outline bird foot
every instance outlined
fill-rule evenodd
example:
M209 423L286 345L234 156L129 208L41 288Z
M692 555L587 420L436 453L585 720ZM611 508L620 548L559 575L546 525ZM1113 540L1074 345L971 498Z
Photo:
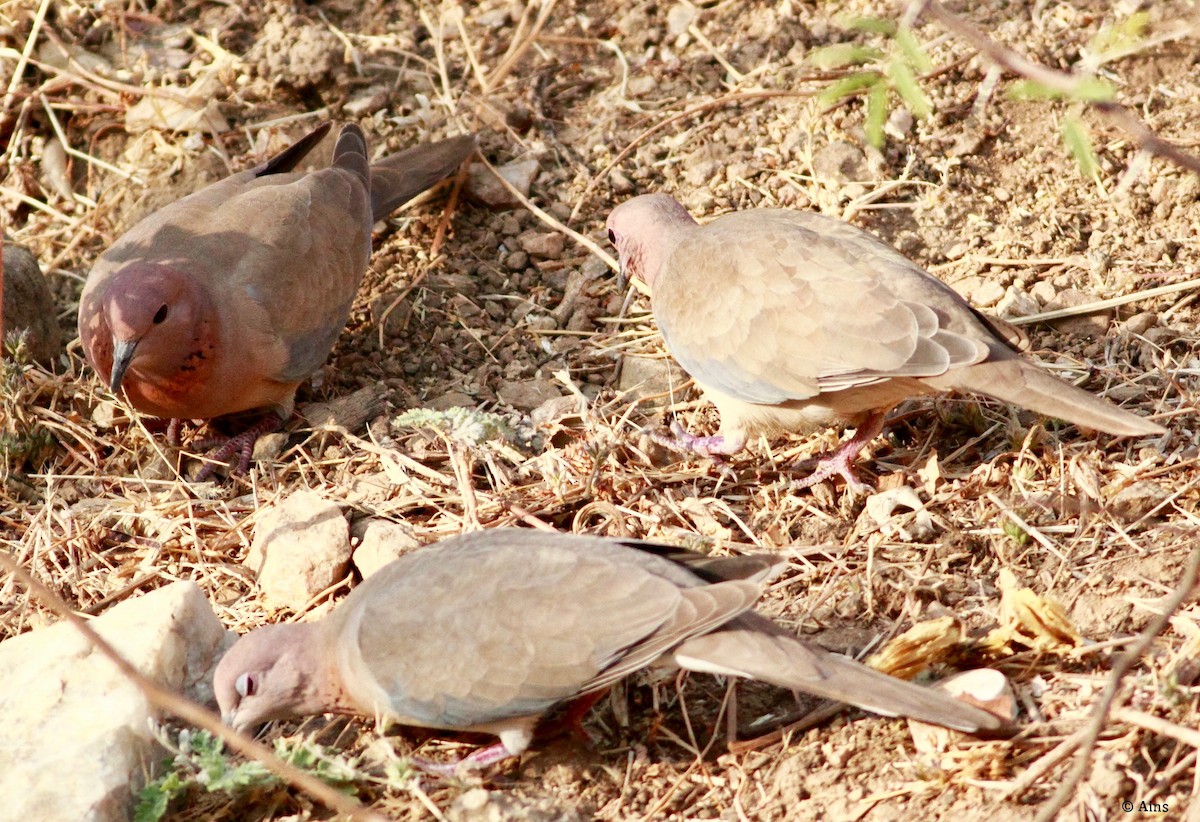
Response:
M840 475L854 495L870 493L874 490L873 486L858 479L854 470L853 465L862 449L882 431L885 412L873 412L860 423L852 436L832 453L819 459L815 470L806 477L792 481L791 490L800 490Z
M860 480L854 470L852 464L857 456L857 451L852 455L847 454L840 448L838 451L819 460L815 469L805 477L791 481L790 487L793 491L805 489L824 481L838 476L842 477L848 487L855 495L866 494L874 491L874 487L870 484Z
M652 440L676 453L685 454L695 454L712 459L718 465L723 464L721 457L736 453L744 448L744 438L736 437L727 438L721 435L705 436L697 436L686 431L678 420L673 420L670 427L671 437L657 432L648 432Z
M472 771L483 769L508 759L514 756L501 741L480 749L461 759L446 763L435 762L421 758L414 757L410 760L414 767L431 775L447 779L466 774Z
M194 444L194 448L201 449L216 446L216 450L205 456L206 463L196 475L195 482L203 482L211 478L219 466L228 462L229 458L236 453L239 457L237 464L230 473L234 476L247 474L255 443L260 437L277 430L282 426L283 421L277 414L271 413L241 433L223 440L209 440Z

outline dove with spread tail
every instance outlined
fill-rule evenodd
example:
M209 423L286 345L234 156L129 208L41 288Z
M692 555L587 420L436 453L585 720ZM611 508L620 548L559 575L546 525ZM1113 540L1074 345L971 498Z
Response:
M473 135L413 147L370 164L364 133L352 123L340 129L330 167L304 172L295 168L330 130L327 122L265 163L212 184L149 215L123 234L95 263L81 295L78 323L86 358L114 393L123 389L132 407L146 414L172 419L206 419L260 409L266 412L262 420L212 455L218 460L241 453L240 471L246 471L255 438L278 427L291 414L297 386L322 365L345 324L370 256L372 225L395 208L454 172L476 148Z
M723 455L741 451L750 436L788 432L806 433L839 424L856 428L854 435L798 485L804 487L840 474L855 491L866 487L855 476L852 465L860 450L881 431L886 413L897 404L915 396L955 391L978 393L1114 435L1139 436L1165 433L1163 427L1054 377L1023 358L1024 336L1009 324L978 312L953 290L889 246L848 223L817 214L779 209L757 209L729 213L702 226L670 195L652 194L633 198L614 209L607 220L609 238L617 248L623 273L642 279L650 289L653 311L667 348L719 410L722 425L716 436L696 437L676 427L675 446L704 455Z

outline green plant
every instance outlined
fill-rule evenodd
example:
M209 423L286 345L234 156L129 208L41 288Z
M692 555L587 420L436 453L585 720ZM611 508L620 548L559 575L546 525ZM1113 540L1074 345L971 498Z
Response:
M845 23L849 29L885 37L886 45L882 48L841 43L813 50L807 58L815 67L828 70L858 66L870 66L853 72L830 84L817 98L822 105L830 105L847 96L860 93L866 95L864 128L869 144L881 148L885 140L885 127L893 96L899 97L907 106L915 118L922 119L930 115L932 108L917 79L919 74L929 71L932 66L930 59L909 28L878 18L852 18Z
M177 744L173 745L167 740L160 739L174 754L163 762L164 774L150 782L139 792L134 814L135 822L156 822L165 816L173 800L199 787L210 793L219 792L237 795L256 790L270 789L282 785L281 780L255 759L234 763L225 751L223 741L208 732L183 730L179 734ZM309 772L328 783L354 791L354 783L361 777L353 763L326 752L323 748L304 741L298 743L276 739L275 754L286 762Z

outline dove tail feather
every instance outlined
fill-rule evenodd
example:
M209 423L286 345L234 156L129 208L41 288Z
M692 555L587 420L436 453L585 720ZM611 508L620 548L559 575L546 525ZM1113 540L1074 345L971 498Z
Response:
M1122 436L1144 436L1164 433L1165 429L1153 422L1118 407L1110 402L1060 380L1035 365L1014 356L994 359L959 369L953 369L943 376L924 380L936 387L978 393L1033 410L1046 416L1065 420L1088 428Z
M369 184L370 174L366 138L360 127L351 123L343 126L339 134L334 148L332 166L354 172L365 184Z
M370 167L372 210L375 221L382 219L393 210L454 172L476 149L475 135L464 135L432 143L418 145L380 160Z
M684 641L672 654L676 664L685 669L725 675L736 675L846 703L886 716L901 716L967 732L1002 732L1006 725L999 717L934 689L913 684L880 672L840 655L812 649L766 620L744 614L729 628Z
M259 177L292 171L299 163L324 137L332 126L328 121L321 124L287 148L270 159L255 176Z

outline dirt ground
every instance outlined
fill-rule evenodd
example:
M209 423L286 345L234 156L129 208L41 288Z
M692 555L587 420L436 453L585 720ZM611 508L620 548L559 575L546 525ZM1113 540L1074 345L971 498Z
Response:
M1196 538L1200 454L1194 412L1200 361L1195 290L1137 300L1119 308L1028 326L1036 358L1057 374L1170 427L1167 437L1116 441L999 404L952 396L906 404L862 464L881 491L912 487L925 509L878 516L839 484L793 493L788 464L832 446L839 433L756 444L721 473L708 460L677 458L642 433L677 415L692 431L713 432L717 415L666 363L645 296L626 297L602 259L569 237L557 248L554 227L528 207L488 208L452 185L387 221L346 331L299 401L325 401L379 385L388 409L350 437L291 426L283 451L241 479L200 486L183 480L154 420L130 420L84 364L77 339L52 373L31 365L8 378L3 424L31 447L9 451L0 509L0 536L30 569L77 608L91 612L177 579L194 579L237 631L297 616L263 607L244 558L260 508L303 487L345 504L353 521L378 516L407 524L423 544L468 529L543 521L563 530L630 535L724 552L769 551L789 556L789 570L761 607L815 642L843 653L871 652L920 621L953 616L976 641L1003 624L1000 572L1059 604L1082 640L1011 635L1001 646L967 642L933 673L991 663L1012 679L1026 729L1016 740L964 743L945 755L917 752L905 722L851 712L753 750L727 751L721 685L708 677L638 676L604 698L585 724L591 740L549 739L508 768L462 781L383 780L392 756L463 754L461 743L392 731L381 748L371 723L319 719L277 726L271 736L311 736L354 761L359 797L401 820L445 814L462 819L1033 819L1073 764L1046 756L1086 724L1126 639L1146 627L1175 588ZM140 215L280 149L326 117L359 121L380 151L473 130L491 164L536 160L529 199L550 216L605 248L603 221L613 206L638 192L669 191L702 220L738 208L781 206L839 215L884 238L987 310L1022 316L1144 291L1197 277L1200 179L1142 152L1127 135L1085 110L1100 165L1088 180L1063 147L1059 129L1069 103L1012 100L971 48L932 23L915 29L934 65L922 83L933 113L919 120L894 102L882 152L867 145L861 96L827 106L814 98L840 75L812 65L812 50L840 41L890 48L885 36L851 30L851 17L895 18L900 9L882 2L617 2L610 0L417 4L395 0L247 4L172 1L51 4L24 75L9 83L39 4L0 6L0 77L6 89L1 199L6 231L37 254L53 286L65 335L72 340L79 292L93 259ZM1065 818L1183 818L1200 781L1195 741L1200 674L1200 606L1192 597L1131 672ZM961 10L996 39L1053 68L1097 67L1096 35L1145 7L1149 28L1125 53L1106 53L1098 70L1151 129L1189 151L1200 147L1200 51L1193 2L985 2ZM213 796L195 788L171 808L171 819L312 819L328 813L286 788ZM501 413L524 436L471 443L394 423L402 410L459 405ZM170 113L141 106L148 88L192 89L217 136L168 129ZM790 695L748 686L738 690L742 736L768 731L796 707ZM9 579L0 584L0 638L56 619ZM57 124L72 148L101 162L46 160ZM659 395L633 384L632 373L653 374ZM1138 813L1141 802L1167 806L1167 813Z

